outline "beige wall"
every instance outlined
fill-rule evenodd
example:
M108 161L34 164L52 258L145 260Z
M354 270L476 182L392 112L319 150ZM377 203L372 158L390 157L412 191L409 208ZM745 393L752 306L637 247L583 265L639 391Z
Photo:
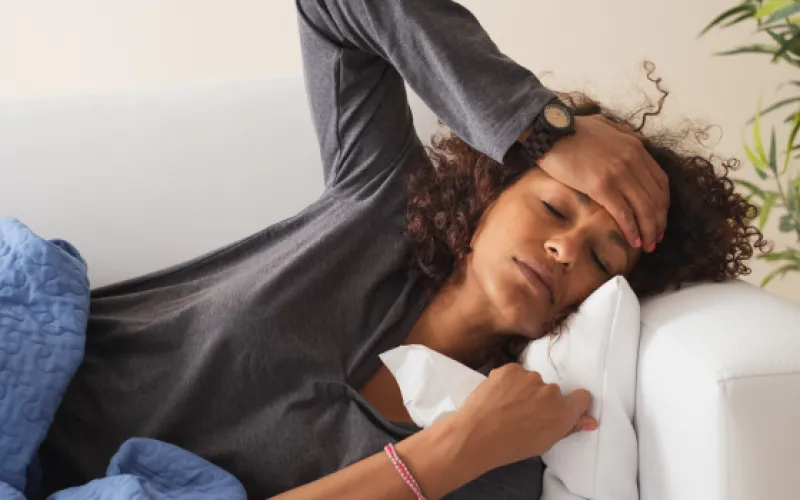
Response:
M189 83L249 80L301 74L300 55L295 27L294 2L287 0L0 0L0 101L77 94L142 89ZM725 132L715 148L722 154L741 155L741 132L760 92L771 98L778 83L795 75L785 68L770 65L761 57L714 58L710 54L746 38L750 27L718 33L698 41L695 35L713 15L736 3L732 0L624 0L553 2L530 0L464 0L504 51L539 74L549 72L544 81L553 87L584 90L611 103L635 103L641 96L639 89L652 90L643 81L639 63L644 57L654 60L672 93L666 115L672 120L687 116L719 124ZM772 286L771 290L800 302L800 275ZM765 267L757 266L754 280L764 274ZM768 236L781 236L771 227ZM750 175L748 166L742 175Z

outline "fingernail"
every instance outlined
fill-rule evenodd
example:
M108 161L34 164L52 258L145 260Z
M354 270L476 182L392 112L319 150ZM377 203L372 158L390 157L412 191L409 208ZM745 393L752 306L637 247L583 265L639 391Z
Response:
M663 232L657 239L657 243L659 243L663 240L664 236Z
M582 427L582 431L593 431L597 429L597 426L593 424L588 424Z
M637 248L641 247L641 238L637 238L635 241L634 246Z
M653 243L648 247L647 252L649 253L653 252L655 249L656 245L657 244Z

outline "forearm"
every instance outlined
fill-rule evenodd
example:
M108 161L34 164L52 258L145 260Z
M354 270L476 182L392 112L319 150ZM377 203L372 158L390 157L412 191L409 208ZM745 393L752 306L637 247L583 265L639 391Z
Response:
M460 432L453 420L447 420L424 430L398 444L396 448L399 455L406 464L429 499L439 498L460 487L487 471L467 450L464 432ZM279 500L320 500L334 498L347 498L351 500L373 500L377 498L389 500L411 500L415 498L385 453L379 453L314 482L284 493L275 498Z
M477 149L500 161L507 150L519 137L542 108L554 95L529 71L501 53L474 16L458 3L448 0L300 0L306 11L327 34L345 47L350 46L378 56L389 62L424 101L456 134Z

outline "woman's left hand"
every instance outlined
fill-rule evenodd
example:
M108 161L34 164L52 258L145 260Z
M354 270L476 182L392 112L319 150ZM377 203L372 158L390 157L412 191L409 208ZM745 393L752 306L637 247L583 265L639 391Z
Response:
M554 179L587 195L606 209L617 222L632 246L641 247L646 251L651 252L664 235L669 205L669 183L666 174L645 149L643 143L633 131L611 121L600 115L576 117L575 134L558 140L550 151L538 161L539 166Z

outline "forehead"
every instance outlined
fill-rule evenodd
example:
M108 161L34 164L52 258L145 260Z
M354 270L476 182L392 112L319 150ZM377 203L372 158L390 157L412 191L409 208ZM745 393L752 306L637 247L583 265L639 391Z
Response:
M629 244L617 222L605 208L585 194L566 185L551 176L540 168L533 168L520 178L521 187L525 190L531 189L544 195L551 195L562 201L573 204L578 208L575 213L576 217L580 218L585 225L618 248L625 251L628 256L628 266L626 266L625 274L629 273L637 264L642 254L641 249L635 248Z

